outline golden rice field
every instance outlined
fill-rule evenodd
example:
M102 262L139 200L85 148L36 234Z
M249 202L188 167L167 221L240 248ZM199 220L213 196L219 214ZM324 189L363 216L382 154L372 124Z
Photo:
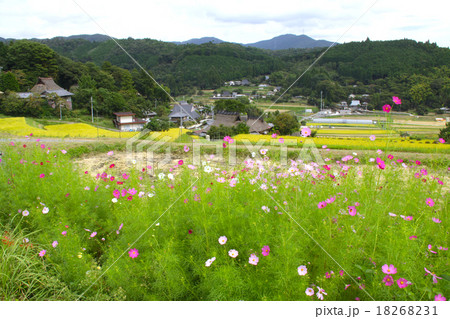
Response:
M332 149L344 149L361 150L359 149L374 150L381 149L383 150L388 148L393 151L406 151L430 153L450 153L450 144L445 144L437 143L433 140L411 140L399 138L376 138L375 142L367 138L350 137L346 138L342 137L320 137L310 138L287 136L280 136L275 139L268 135L240 134L234 137L234 140L240 143L244 143L245 140L254 144L264 140L264 144L278 145L279 141L279 138L283 138L286 145L302 145L307 139L312 140L317 147L324 147Z
M119 132L102 129L86 124L81 123L71 124L66 124L48 125L43 128L40 128L28 125L24 117L16 117L14 118L6 118L0 119L0 132L5 132L12 135L23 136L28 136L32 133L36 137L76 138L95 138L99 137L114 138L130 138L139 133L137 132ZM149 138L158 140L166 136L171 137L169 141L173 141L178 138L180 133L179 129L170 129L169 131L163 132L152 132ZM185 134L189 130L183 129L182 134Z

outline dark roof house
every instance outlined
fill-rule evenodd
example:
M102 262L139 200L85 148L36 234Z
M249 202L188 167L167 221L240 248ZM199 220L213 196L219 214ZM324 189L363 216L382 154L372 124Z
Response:
M62 98L69 109L72 109L72 105L71 96L74 94L62 88L54 82L53 78L49 78L39 77L36 85L28 92L19 92L18 95L21 98L26 98L30 97L33 93L38 94L42 97L47 97L48 95L53 93ZM54 102L50 106L55 107Z
M257 117L248 117L247 114L241 114L237 112L218 111L215 116L213 124L212 123L202 130L203 133L205 133L209 130L210 126L215 126L219 127L221 125L228 127L232 127L241 123L245 123L249 128L249 132L252 134L259 134L268 132L270 130L271 126L262 119Z
M175 105L172 110L168 118L172 121L185 120L183 121L190 120L195 120L199 118L200 116L196 111L193 105L188 103L184 101L179 102L181 103Z

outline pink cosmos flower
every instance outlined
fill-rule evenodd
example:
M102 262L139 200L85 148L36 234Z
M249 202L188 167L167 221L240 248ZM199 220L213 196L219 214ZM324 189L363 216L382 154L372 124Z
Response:
M183 165L184 161L183 163L183 160L179 160L178 163L178 165L181 165L179 166Z
M340 276L343 276L344 274L344 270L340 270L339 273Z
M262 249L262 255L264 256L268 256L270 252L270 248L267 244L266 246L263 246Z
M106 154L109 156L113 155L115 153L112 151L110 151Z
M67 151L63 149L62 151L61 149L62 154L66 154L67 152Z
M233 249L229 251L228 254L230 257L235 258L238 256L238 251Z
M138 257L139 253L137 249L131 249L129 252L129 256L133 259L137 257Z
M428 246L428 250L432 253L436 254L438 253L432 250L432 246L430 243Z
M372 141L375 141L376 140L376 136L374 135L372 135L368 138Z
M382 107L384 112L389 113L391 111L392 107L388 104L387 104Z
M389 157L387 158L392 160L394 158L393 155L389 154L387 157Z
M229 142L231 138L230 136L226 136L223 138L224 142Z
M284 138L279 138L279 143L282 143L280 144L284 143Z
M439 294L437 295L435 295L435 301L445 301L447 300L443 295Z
M426 199L426 203L429 207L433 207L435 203L433 199L429 198Z
M397 281L397 283L399 287L400 288L402 289L407 287L408 285L408 281L404 278L399 278Z
M209 259L205 262L205 266L208 267L212 266L211 265L216 259L215 257L211 257L213 258Z
M324 201L322 201L318 203L318 208L321 209L327 206L327 203Z
M348 211L350 216L355 216L357 212L357 211L355 206L348 206Z
M303 137L307 137L311 135L311 129L307 127L303 128L302 127L301 134Z
M39 252L39 256L42 257L46 254L46 250L42 250Z
M253 265L257 265L259 261L259 259L255 254L251 254L251 256L249 258L249 263Z
M409 237L410 240L414 240L417 239L417 236L414 235Z
M386 286L392 286L394 282L393 279L394 278L390 275L386 275L383 280L383 282L384 282Z
M96 236L97 234L97 232L92 232L90 236L92 238Z
M68 235L67 234L67 231L63 231L61 234L64 236Z
M393 96L392 98L394 103L397 105L401 104L401 99L396 96Z
M389 275L392 275L397 273L397 269L392 264L389 266L386 264L382 266L382 272Z
M344 286L346 287L343 289L347 290L351 285L352 284L348 284Z
M443 144L446 142L443 138L439 138L439 142Z
M313 288L307 288L305 292L305 294L309 296L313 296L314 295L314 291Z
M379 168L381 169L385 169L385 162L379 158L377 157L376 161L378 165Z
M46 175L42 173L41 175L40 173L40 178L44 178L45 176Z
M275 134L274 132L271 136L272 138L276 138L277 136L276 132Z
M328 272L326 272L325 277L326 278L331 278L331 274Z
M433 282L436 284L438 282L437 279L441 279L443 278L439 277L435 274L428 270L428 269L424 267L424 269L427 273L426 275L430 274L430 276L431 274L433 278Z
M188 152L189 150L189 148L186 144L184 147L184 152Z
M47 214L49 212L49 208L48 207L44 207L42 211L43 214Z
M27 216L29 215L29 211L28 210L24 210L22 213L22 215L26 217Z
M53 241L52 245L55 249L58 244L58 241Z
M437 223L441 223L442 221L437 218L434 217L432 218L433 222Z

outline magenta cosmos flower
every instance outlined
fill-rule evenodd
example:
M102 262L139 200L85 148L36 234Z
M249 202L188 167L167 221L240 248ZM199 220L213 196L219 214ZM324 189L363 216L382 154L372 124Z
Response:
M398 105L402 104L401 103L401 99L399 97L395 96L392 97L394 103Z
M42 250L39 252L39 256L42 257L46 254L46 250Z
M355 206L348 206L348 209L349 215L354 216L356 215L357 211Z
M137 249L131 249L129 252L129 256L133 259L139 256L139 253Z
M391 111L392 107L388 104L387 104L382 107L384 112L389 113Z
M377 156L376 161L377 163L379 168L381 169L385 169L385 162L379 158Z
M435 296L435 301L446 301L446 299L443 295L439 294Z
M324 201L318 203L318 208L321 209L327 206L327 203Z
M439 138L439 142L443 144L446 142L443 138Z
M389 266L386 264L382 266L382 272L389 275L392 275L397 273L397 269L392 264Z
M383 282L384 282L386 286L392 286L394 282L393 277L390 275L386 275L383 280Z
M267 245L266 245L262 247L262 255L264 256L268 256L270 252L270 247Z
M429 207L433 207L435 203L433 199L429 198L426 199L426 203Z
M400 288L402 289L407 287L408 285L408 281L404 278L399 278L397 281L397 283L399 287Z

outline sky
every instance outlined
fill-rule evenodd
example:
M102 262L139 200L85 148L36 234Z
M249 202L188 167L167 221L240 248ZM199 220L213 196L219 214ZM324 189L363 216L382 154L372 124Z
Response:
M184 41L189 39L210 36L229 42L250 43L269 39L282 34L305 34L315 39L321 39L340 43L366 40L389 40L406 38L424 42L429 40L442 47L450 47L450 21L445 0L314 0L227 0L223 1L207 0L190 1L182 0L120 0L0 0L0 38L47 38L83 34L105 34L117 38L147 38L165 41Z

